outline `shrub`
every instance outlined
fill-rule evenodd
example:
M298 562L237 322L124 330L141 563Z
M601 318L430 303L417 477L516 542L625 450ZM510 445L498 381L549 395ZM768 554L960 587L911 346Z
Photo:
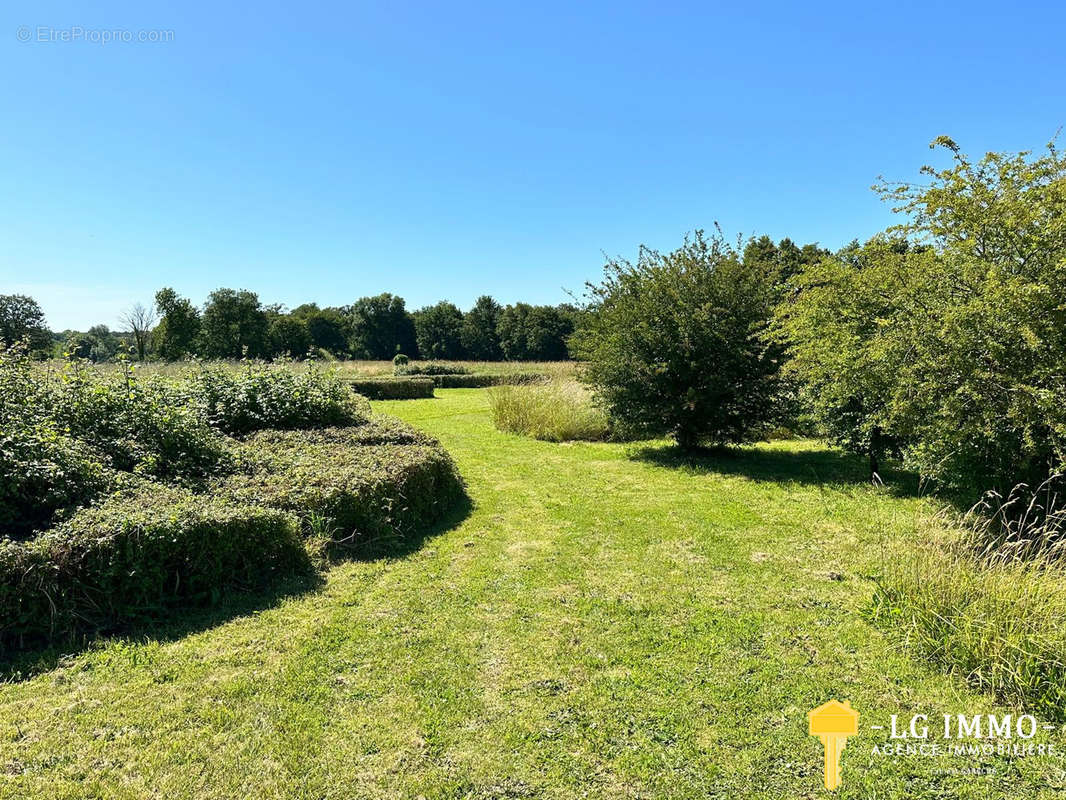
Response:
M254 504L294 513L304 521L305 531L327 527L336 547L363 549L379 540L399 538L440 518L463 495L463 483L451 458L436 441L395 421L384 423L376 421L359 427L301 432L265 431L251 436L238 447L243 470L223 479L217 487L219 496L240 504Z
M100 462L98 455L85 445L60 434L48 422L39 422L35 425L7 424L0 432L0 531L13 536L24 536L33 529L49 524L57 512L68 507L86 503L106 488L108 480L107 471Z
M427 377L375 377L349 380L348 383L351 390L371 400L430 398L434 396L434 380Z
M467 368L458 364L434 362L409 365L404 366L400 369L396 370L396 374L401 375L420 375L429 376L452 375L468 375L471 371Z
M83 510L31 542L0 542L0 634L4 639L70 636L74 632L107 629L132 619L151 617L170 607L208 604L217 600L225 589L260 587L277 575L307 569L309 562L293 517L273 510L236 505L153 484L133 492L120 494L97 506Z
M526 435L538 439L557 442L571 440L602 440L609 436L610 430L606 414L594 405L588 392L576 382L520 386L502 386L490 391L490 401L494 425L501 430Z
M350 392L344 383L332 374L311 369L298 374L282 369L272 369L262 365L250 364L240 374L233 374L221 368L205 368L193 381L193 394L211 425L228 434L239 435L262 429L296 429L356 424L366 420L369 408Z
M637 263L620 260L607 262L603 284L591 288L592 310L574 345L590 361L583 376L612 420L637 434L670 434L682 448L692 449L704 441L716 444L735 444L758 439L771 429L782 387L778 375L779 352L762 341L776 294L773 279L761 264L746 265L720 235L707 240L699 230L673 253L662 254L642 247Z
M393 364L395 368L404 367L409 363L409 358L406 354L398 353L393 357Z
M797 295L778 312L793 354L792 371L803 381L814 410L842 445L876 454L888 441L922 477L978 495L989 488L1005 493L1015 483L1039 484L1066 459L1066 292L1066 233L1058 221L1066 198L1066 157L1052 147L1043 157L991 153L974 163L948 138L935 141L952 151L955 162L948 170L921 169L930 180L922 184L881 185L881 194L908 215L906 222L861 248L853 247L806 270L796 282Z
M51 392L49 412L58 426L75 438L85 441L105 456L114 469L150 475L165 479L199 479L223 469L227 461L224 443L203 421L195 408L191 407L184 395L160 380L140 381L128 370L122 377L103 377L83 369L76 369L63 376Z

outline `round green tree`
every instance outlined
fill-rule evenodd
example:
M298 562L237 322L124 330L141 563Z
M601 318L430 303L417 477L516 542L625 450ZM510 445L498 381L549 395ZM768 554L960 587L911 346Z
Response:
M775 298L773 283L759 265L745 265L736 250L718 235L707 237L699 230L674 251L666 254L642 247L637 262L609 259L602 284L589 286L591 301L588 315L574 343L578 353L590 362L583 375L615 423L636 434L669 435L685 450L704 444L723 445L757 440L767 432L775 415L780 388L778 348L767 345L763 337Z

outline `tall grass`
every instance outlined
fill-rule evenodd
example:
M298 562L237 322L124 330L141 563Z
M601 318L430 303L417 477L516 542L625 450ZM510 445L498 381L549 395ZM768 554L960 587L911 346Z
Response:
M921 523L917 531L920 542L908 551L887 557L874 602L873 617L901 637L902 641L919 655L941 665L1002 699L1054 720L1066 720L1066 573L1061 557L1064 512L1052 487L1047 484L1034 493L1021 486L1006 499L991 495L960 519L945 515Z
M493 422L498 429L542 440L557 442L572 440L601 440L609 437L610 429L606 414L593 404L590 394L584 387L573 381L554 381L549 383L514 386L500 386L489 391Z

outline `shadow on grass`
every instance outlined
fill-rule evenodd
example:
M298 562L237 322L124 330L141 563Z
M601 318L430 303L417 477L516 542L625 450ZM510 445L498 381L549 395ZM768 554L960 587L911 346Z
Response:
M807 485L871 485L869 469L866 459L829 448L795 450L772 447L746 447L705 449L689 452L672 445L636 447L629 451L630 458L666 468L686 470L700 474L714 474L740 476L759 482L796 483ZM887 489L898 496L915 497L925 494L916 475L891 464L882 464L881 476Z
M240 617L252 615L276 606L286 599L299 597L319 590L325 583L325 573L315 570L303 574L280 577L265 588L253 591L228 590L214 606L168 609L157 616L128 623L120 628L83 634L75 638L49 644L40 642L20 648L8 643L0 652L0 682L21 682L61 666L76 656L89 650L102 647L112 640L171 642L214 627ZM428 540L457 526L468 516L473 506L465 492L438 521L419 531L403 536L381 538L330 553L326 567L348 561L368 561L392 558L403 558L419 550Z

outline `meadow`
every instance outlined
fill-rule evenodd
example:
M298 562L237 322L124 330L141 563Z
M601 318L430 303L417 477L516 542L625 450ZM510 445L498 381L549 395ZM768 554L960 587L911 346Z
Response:
M91 643L87 648L40 650L10 662L0 694L0 796L66 798L286 798L821 797L821 746L806 730L806 712L831 696L851 699L863 727L846 748L840 797L1059 797L1066 788L1059 758L875 756L871 748L888 740L889 714L1015 712L914 653L876 619L874 598L886 566L911 553L943 510L943 502L920 496L911 477L889 472L889 488L870 486L864 462L813 441L785 441L684 456L669 441L552 443L498 431L491 422L489 389L439 389L436 398L373 403L374 407L440 439L466 481L470 502L401 550L334 563L315 581L293 579L264 593L230 596L218 605ZM1036 740L1066 747L1061 731L1041 731ZM976 766L993 770L978 777L957 772Z

